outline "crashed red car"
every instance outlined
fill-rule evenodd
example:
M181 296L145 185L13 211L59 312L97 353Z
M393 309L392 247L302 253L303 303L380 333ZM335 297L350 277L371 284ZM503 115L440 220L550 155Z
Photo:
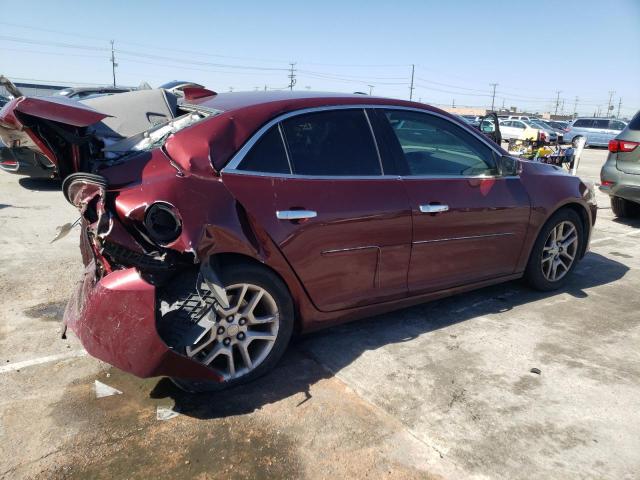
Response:
M100 100L99 105L41 98L17 98L0 111L0 133L6 144L17 143L39 151L58 167L65 197L81 211L84 276L66 310L64 320L93 356L141 377L167 375L188 390L211 390L251 380L275 365L294 331L303 332L522 277L538 290L560 288L585 253L596 214L593 189L554 166L514 159L483 135L447 113L418 103L356 95L297 93L216 93L193 87L181 102L164 90L125 93Z

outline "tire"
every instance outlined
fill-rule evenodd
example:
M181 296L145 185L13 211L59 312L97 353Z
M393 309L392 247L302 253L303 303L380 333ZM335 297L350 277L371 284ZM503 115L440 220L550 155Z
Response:
M635 203L617 196L611 196L610 198L612 213L613 211L614 216L621 218L626 218L640 216L640 204Z
M572 147L576 148L577 147L577 143L579 139L583 138L584 137L580 135L576 135L578 136L573 137L571 141L571 143ZM586 149L587 145L585 142L585 147Z
M194 354L202 346L202 342L182 347L182 353L204 363L207 357L213 354L213 350L217 347L231 352L231 362L241 364L245 372L221 382L178 378L170 378L179 388L191 393L216 392L252 381L265 374L275 366L286 350L294 329L294 308L288 289L281 279L271 271L263 267L249 264L226 265L220 275L221 281L227 290L232 308L234 299L239 297L244 285L249 286L242 295L247 297L245 306L251 304L255 295L261 288L264 292L257 303L257 308L263 308L260 302L265 302L268 306L277 308L275 313L267 313L262 319L277 316L277 332L273 335L273 323L252 325L252 321L238 313L229 316L235 318L229 323L229 317L224 317L219 313L215 315L216 321L210 332L216 339L211 344L210 350L202 350ZM265 334L276 336L267 353L263 352L258 356L266 354L255 366L248 369L240 350L242 341L238 340L242 332L235 334L245 320L246 342L245 350L253 361L257 360L252 356L252 345L256 344L258 348L267 348L262 346L262 339L250 340L250 335L257 333L250 328L270 328ZM234 342L223 348L222 336L226 336L223 341L230 339ZM228 355L219 355L227 359L220 359L224 365L228 360ZM220 336L216 334L226 327L227 331ZM212 362L209 366L215 369ZM250 310L253 317L254 310ZM229 334L233 327L233 334ZM225 373L221 369L218 373ZM218 361L217 357L212 361Z
M564 285L580 259L583 249L585 236L582 221L578 213L569 208L564 208L553 214L540 231L529 258L524 277L527 282L532 288L542 291L550 291L559 289ZM557 242L553 242L553 233L555 229L557 239L562 240L562 235L567 234L567 238L562 247L558 246ZM569 234L571 225L575 231L575 243L567 244L573 237ZM572 255L572 261L567 260Z

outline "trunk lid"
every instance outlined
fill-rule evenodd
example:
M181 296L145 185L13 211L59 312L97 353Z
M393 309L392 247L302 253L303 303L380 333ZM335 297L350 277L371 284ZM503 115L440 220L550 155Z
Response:
M638 112L627 126L616 138L622 142L627 142L628 148L620 150L616 153L616 167L621 171L628 174L640 175L640 145L634 146L634 144L640 143L640 112Z
M20 97L8 103L0 112L0 139L10 148L25 147L44 155L56 166L59 177L63 179L73 172L95 172L102 167L125 161L133 153L160 147L174 133L219 112L201 110L196 105L178 104L176 96L162 89L149 89L98 97L80 101L65 98L47 97Z
M6 104L0 111L0 138L9 148L25 147L42 154L46 157L62 172L68 173L79 170L80 157L78 148L90 140L84 136L84 131L88 126L96 124L109 116L79 102L64 98L44 97L19 97Z

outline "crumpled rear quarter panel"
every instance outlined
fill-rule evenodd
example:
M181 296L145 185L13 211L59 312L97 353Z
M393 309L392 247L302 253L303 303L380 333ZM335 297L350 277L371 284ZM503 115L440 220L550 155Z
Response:
M67 306L64 316L64 322L79 338L89 354L121 369L141 377L165 375L188 378L204 378L218 380L217 375L210 370L170 350L157 334L155 322L156 311L155 287L144 280L134 268L114 271L97 281L96 276L95 260L91 260L85 269L83 276Z

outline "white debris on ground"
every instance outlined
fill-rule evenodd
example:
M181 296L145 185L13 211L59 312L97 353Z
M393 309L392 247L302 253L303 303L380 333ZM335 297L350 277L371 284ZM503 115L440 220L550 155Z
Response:
M156 419L160 421L164 421L169 420L178 416L180 414L174 410L170 407L161 406L157 406Z
M101 382L96 379L94 383L96 398L101 398L116 395L121 395L123 392L115 388Z

